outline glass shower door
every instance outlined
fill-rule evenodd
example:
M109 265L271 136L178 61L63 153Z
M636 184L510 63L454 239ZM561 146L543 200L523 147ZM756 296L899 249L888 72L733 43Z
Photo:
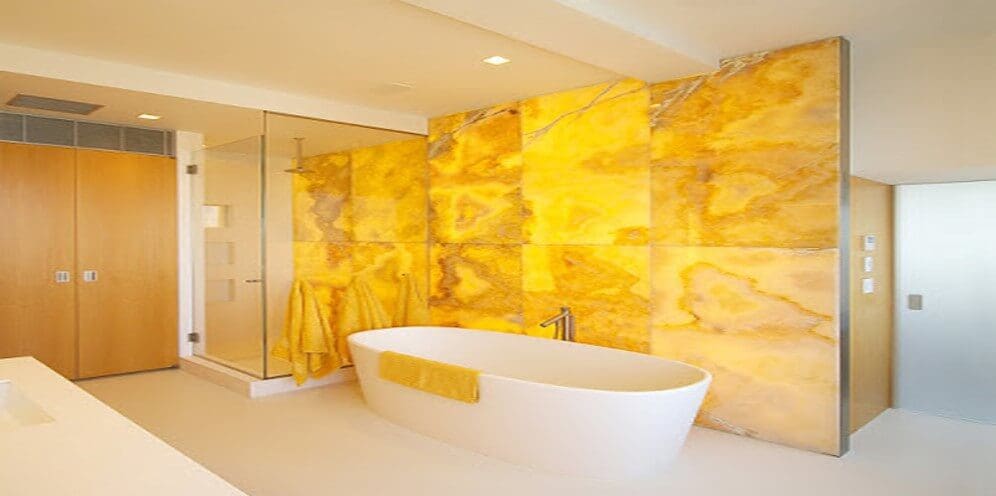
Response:
M265 377L264 339L265 305L264 265L262 149L261 136L201 150L195 161L199 169L193 181L195 282L195 328L199 330L193 350L196 355L261 378Z

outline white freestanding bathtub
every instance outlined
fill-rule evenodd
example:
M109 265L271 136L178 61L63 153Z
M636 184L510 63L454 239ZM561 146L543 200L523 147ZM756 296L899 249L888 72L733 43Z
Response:
M513 334L438 327L405 327L353 333L348 340L365 401L378 414L395 423L434 438L507 461L559 473L617 480L648 477L658 473L679 453L711 380L709 372L683 363L621 350ZM398 384L379 378L379 353L393 351L480 370L478 403L465 403Z

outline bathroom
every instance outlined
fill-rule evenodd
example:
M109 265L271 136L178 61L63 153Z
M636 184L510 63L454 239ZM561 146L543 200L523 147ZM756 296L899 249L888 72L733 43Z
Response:
M869 7L816 1L822 22L778 2L767 2L769 33L706 39L745 11L724 3L716 15L676 2L537 2L531 6L431 1L308 2L284 11L274 2L169 9L158 24L138 20L149 4L113 14L136 47L109 46L106 35L70 25L119 2L52 2L64 9L42 30L18 27L44 7L12 2L0 49L0 194L5 278L0 295L0 402L21 427L0 426L0 490L5 494L300 494L326 492L661 494L665 492L811 494L993 494L996 432L992 318L985 291L996 275L989 253L996 172L982 117L996 115L996 101L981 89L995 76L982 60L996 53L992 7L971 3L949 11L927 2L908 13L892 32L873 22L894 19L901 2ZM300 328L322 329L322 351L302 351ZM375 25L385 38L362 48L341 48ZM667 27L698 40L701 53L664 36ZM284 35L282 39L246 40L251 28ZM73 444L54 460L44 455L61 438ZM57 482L41 476L55 467L77 474ZM107 433L80 434L99 417ZM926 24L935 29L931 42L914 36ZM582 31L600 45L578 46ZM683 15L664 20L665 4ZM73 115L66 104L93 105ZM529 24L526 12L552 25ZM176 32L207 38L177 40Z

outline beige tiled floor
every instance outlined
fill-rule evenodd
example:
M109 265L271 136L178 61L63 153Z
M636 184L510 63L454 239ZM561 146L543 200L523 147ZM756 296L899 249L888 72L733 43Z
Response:
M996 496L996 426L973 424L899 411L889 411L853 436L851 453L841 460L698 428L692 432L685 450L673 467L654 480L631 484L562 477L529 470L439 443L388 423L366 409L356 383L321 388L251 400L175 369L79 382L83 388L253 496L327 495L569 495L573 496L706 495L931 495Z

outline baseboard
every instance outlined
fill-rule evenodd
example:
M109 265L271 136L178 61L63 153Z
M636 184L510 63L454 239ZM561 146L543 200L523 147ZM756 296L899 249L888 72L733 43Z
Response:
M355 370L351 367L343 368L320 379L310 379L298 387L292 377L281 377L269 379L260 379L242 372L196 356L180 357L180 369L250 398L256 398L279 394L352 381L356 379Z

